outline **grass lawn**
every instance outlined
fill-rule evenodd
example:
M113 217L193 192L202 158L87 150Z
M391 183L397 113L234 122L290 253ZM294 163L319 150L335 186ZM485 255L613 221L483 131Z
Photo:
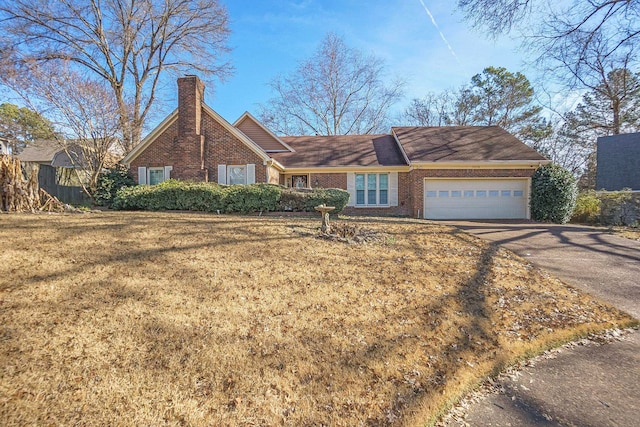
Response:
M512 254L446 226L415 220L381 219L349 219L361 229L381 233L370 243L347 243L316 238L320 219L225 216L185 213L135 213L107 212L71 215L0 215L0 425L97 425L343 426L424 425L482 378L523 357L588 332L630 325L635 321L615 309L565 285Z
M630 239L640 241L640 228L634 227L611 227L612 233L621 237Z

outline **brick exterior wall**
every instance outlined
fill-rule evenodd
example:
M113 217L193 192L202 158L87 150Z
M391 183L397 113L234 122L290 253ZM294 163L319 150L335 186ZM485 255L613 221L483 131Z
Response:
M347 173L311 173L309 183L311 187L330 188L347 189ZM316 186L316 179L318 183Z
M202 109L204 98L204 86L196 76L188 76L178 79L178 97L179 103L178 120L171 125L148 146L140 155L131 162L131 171L137 181L138 167L153 167L172 166L171 177L175 179L218 182L218 164L233 165L255 164L255 174L256 182L267 182L267 170L262 158L254 152Z

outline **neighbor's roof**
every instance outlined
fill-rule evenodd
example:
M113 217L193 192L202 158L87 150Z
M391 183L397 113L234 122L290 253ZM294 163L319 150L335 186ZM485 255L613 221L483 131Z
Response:
M543 161L547 159L512 135L498 126L446 126L444 127L396 127L392 128L408 158L412 162L454 162L497 161Z
M406 163L392 135L353 135L331 136L309 136L279 137L282 141L295 150L295 152L269 153L272 157L286 167L347 167L406 166Z
M24 162L51 163L56 153L62 150L62 148L56 141L48 140L38 140L31 143L26 147L25 147L21 153L16 156L18 159Z

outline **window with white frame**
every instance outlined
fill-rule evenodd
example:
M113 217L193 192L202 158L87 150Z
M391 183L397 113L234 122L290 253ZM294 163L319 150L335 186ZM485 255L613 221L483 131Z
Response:
M228 177L227 181L229 185L240 184L247 184L246 175L246 166L242 165L242 166L227 166Z
M148 184L151 185L156 185L164 181L165 179L164 167L149 167L148 170Z
M370 173L368 174L355 174L356 206L385 206L389 205L389 174L380 174Z

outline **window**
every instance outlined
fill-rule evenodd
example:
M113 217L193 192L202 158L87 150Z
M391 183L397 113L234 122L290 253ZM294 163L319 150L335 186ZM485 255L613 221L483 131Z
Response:
M376 205L389 205L389 178L388 174L371 174L355 174L356 205L365 205L369 206Z
M228 181L227 181L229 185L242 184L246 184L246 166L227 166L228 174Z
M388 200L388 182L389 178L387 174L380 174L379 177L379 204L382 205L386 205L389 203Z
M482 198L486 197L486 193L488 193L484 190L477 190L476 193L476 197Z
M298 189L303 188L309 188L308 183L308 176L306 175L293 175L291 178L291 186Z
M377 204L377 174L367 174L367 198L368 204Z
M449 191L439 191L438 196L438 197L443 198L448 198L449 196Z
M472 190L465 190L464 193L464 197L466 198L470 198L474 197L474 191Z
M511 190L502 190L501 193L501 197L511 197Z
M489 193L489 197L498 197L499 195L499 191L497 190L490 190Z
M435 191L427 191L426 193L426 197L429 198L433 198L437 197L437 192Z
M164 173L164 168L162 167L149 167L148 170L149 179L148 180L149 185L156 185L164 181L165 180Z
M519 190L514 190L513 192L513 196L516 197L523 197L523 191Z
M453 190L455 191L451 191L451 197L454 198L460 198L462 193L458 190Z

